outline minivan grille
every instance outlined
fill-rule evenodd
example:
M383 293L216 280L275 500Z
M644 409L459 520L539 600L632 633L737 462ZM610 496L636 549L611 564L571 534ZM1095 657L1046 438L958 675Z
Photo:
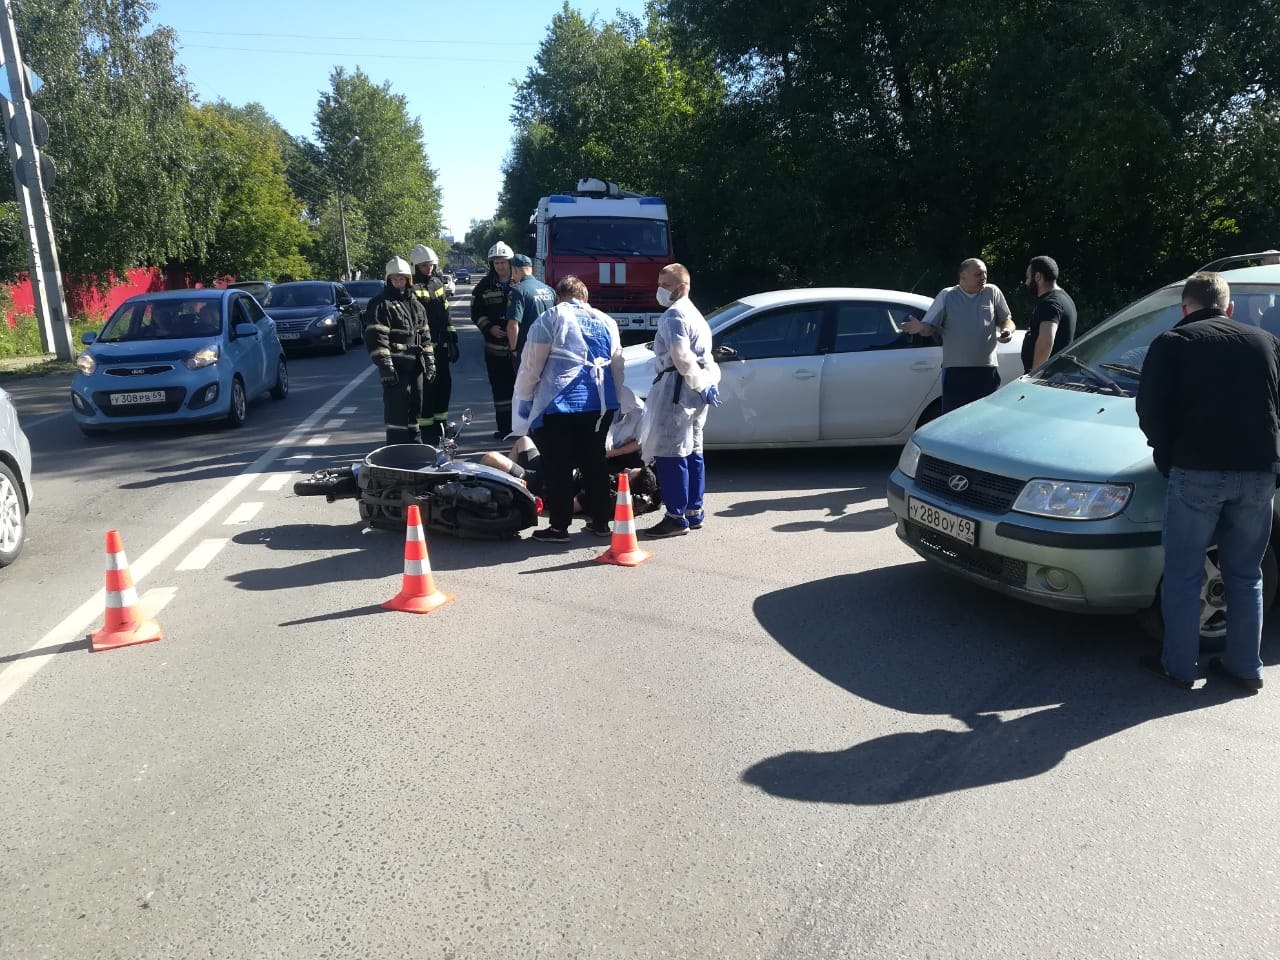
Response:
M1023 480L1001 476L924 455L920 459L917 470L916 483L921 489L953 503L970 506L993 513L1004 513L1008 511L1025 484ZM959 493L950 486L951 477L962 476L968 480L968 487Z

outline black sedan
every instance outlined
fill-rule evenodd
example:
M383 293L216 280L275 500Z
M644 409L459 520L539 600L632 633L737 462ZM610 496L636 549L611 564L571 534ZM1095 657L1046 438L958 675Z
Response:
M263 306L275 322L277 335L286 350L301 348L322 348L337 354L345 353L349 344L360 344L362 340L362 314L355 300L342 284L329 281L296 281L274 285L266 296Z
M471 277L470 270L465 267L459 267L454 272L454 276L457 283L471 283Z

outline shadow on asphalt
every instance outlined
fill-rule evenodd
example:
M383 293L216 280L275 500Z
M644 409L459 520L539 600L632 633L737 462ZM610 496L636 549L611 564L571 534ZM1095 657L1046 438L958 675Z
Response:
M859 697L893 710L924 716L949 716L967 728L889 734L830 753L797 749L760 761L743 773L742 780L778 797L814 802L874 805L895 803L1033 777L1054 768L1068 753L1151 720L1219 705L1241 694L1232 686L1215 679L1189 693L1165 684L1136 667L1139 654L1156 650L1129 617L1089 617L1051 612L970 586L917 562L803 584L760 596L754 605L755 616L782 647L824 679ZM1264 660L1280 660L1280 624L1272 624L1264 640Z
M91 642L89 636L75 641L42 647L0 657L0 664L5 664L32 658L64 653L81 652L91 652Z

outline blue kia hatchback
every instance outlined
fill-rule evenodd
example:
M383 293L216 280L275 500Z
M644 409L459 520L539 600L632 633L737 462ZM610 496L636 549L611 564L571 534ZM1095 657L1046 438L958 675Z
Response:
M120 305L98 334L84 334L85 351L79 356L70 392L75 419L85 435L95 435L112 428L218 420L239 427L245 420L249 401L268 390L276 400L286 397L289 389L285 357L273 323L253 297L239 290L199 289L146 294L131 298Z

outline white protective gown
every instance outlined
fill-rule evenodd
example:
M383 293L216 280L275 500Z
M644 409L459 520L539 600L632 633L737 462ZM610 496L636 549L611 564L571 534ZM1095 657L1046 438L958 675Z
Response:
M701 397L702 392L720 382L720 369L711 356L712 334L706 320L688 297L682 297L671 304L659 321L653 348L655 381L645 402L641 437L642 453L646 460L655 457L683 457L702 452L702 431L709 409Z
M544 312L532 323L514 387L512 436L525 436L536 426L552 402L575 378L585 366L591 367L603 417L605 398L605 375L611 375L621 403L624 369L620 338L615 321L605 313L577 300L571 300ZM580 311L593 315L609 329L612 356L592 361L576 315Z

